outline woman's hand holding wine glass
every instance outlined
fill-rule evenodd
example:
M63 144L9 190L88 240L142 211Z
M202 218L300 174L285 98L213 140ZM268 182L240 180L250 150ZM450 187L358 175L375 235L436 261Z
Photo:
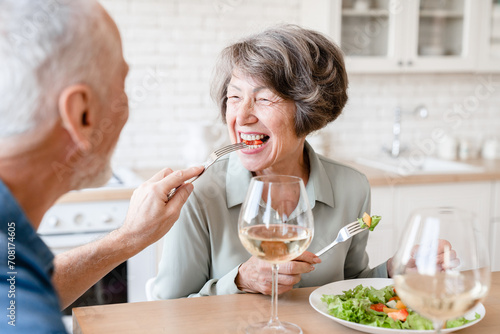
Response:
M472 215L462 210L451 208L432 208L418 210L413 213L407 226L400 245L392 264L394 273L394 280L397 292L404 303L417 312L433 321L435 330L438 334L446 320L462 316L476 306L487 294L490 283L490 270L487 250Z
M253 256L240 266L238 275L235 282L239 289L246 292L263 294L268 295L272 295L272 264L266 261L260 260L257 256ZM313 253L306 251L293 260L279 266L278 295L284 293L293 289L294 285L300 282L302 274L310 272L314 270L314 265L322 261Z
M302 333L301 328L293 324L279 321L277 315L278 273L280 263L287 263L301 255L307 248L312 240L314 228L312 213L303 181L299 178L290 176L273 175L256 177L252 179L246 198L241 210L239 220L239 236L243 245L254 257L272 264L272 300L271 319L267 322L250 325L246 330L247 333Z

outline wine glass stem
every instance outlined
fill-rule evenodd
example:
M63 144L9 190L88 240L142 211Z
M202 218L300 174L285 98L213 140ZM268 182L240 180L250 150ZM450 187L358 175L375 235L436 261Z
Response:
M444 322L441 320L434 320L433 323L434 328L436 332L434 333L439 334L440 334L443 327Z
M269 326L275 326L277 327L281 325L278 319L278 275L279 265L277 264L273 264L272 267L272 295L271 318L269 322Z

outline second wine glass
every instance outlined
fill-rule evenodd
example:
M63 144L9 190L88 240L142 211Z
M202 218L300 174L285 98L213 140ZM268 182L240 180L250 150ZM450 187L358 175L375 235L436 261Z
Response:
M463 315L475 307L487 294L490 283L490 270L487 250L473 215L463 210L447 207L418 209L412 214L402 237L400 246L393 260L394 272L394 281L397 293L405 304L423 316L432 320L436 333L440 333L446 321Z
M239 216L239 237L244 247L253 255L272 264L272 298L271 319L267 322L252 324L246 329L246 333L302 333L301 328L294 324L279 321L277 313L277 293L279 264L290 261L302 254L308 247L313 237L314 226L312 212L303 181L298 177L279 175L254 177L251 182Z

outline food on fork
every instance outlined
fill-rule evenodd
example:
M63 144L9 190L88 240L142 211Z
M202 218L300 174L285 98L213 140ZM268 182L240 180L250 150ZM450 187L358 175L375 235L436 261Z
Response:
M370 215L368 215L365 211L362 218L363 222L365 222L368 227L372 226L371 225L371 223L372 219Z
M371 216L365 212L362 218L358 218L358 222L359 222L361 227L363 228L367 228L371 231L375 230L374 229L380 221L382 217L377 215Z

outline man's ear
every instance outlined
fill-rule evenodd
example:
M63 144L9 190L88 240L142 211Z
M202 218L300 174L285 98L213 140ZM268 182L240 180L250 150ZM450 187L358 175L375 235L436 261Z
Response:
M82 84L68 86L63 90L59 98L58 106L63 125L70 135L72 139L82 151L87 152L91 147L91 137L95 124L95 107L93 104L93 100L92 91L89 86Z

